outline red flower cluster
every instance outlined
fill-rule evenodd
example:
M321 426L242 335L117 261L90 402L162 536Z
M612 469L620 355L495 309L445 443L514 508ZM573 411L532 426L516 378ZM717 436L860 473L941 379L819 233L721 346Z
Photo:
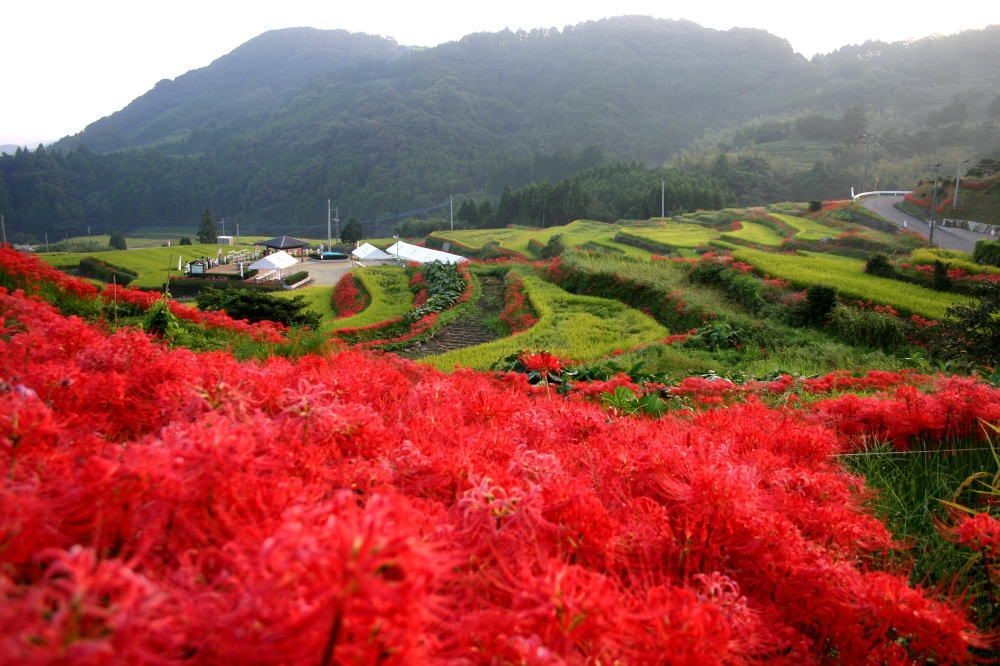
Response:
M824 422L755 403L657 420L618 418L585 401L538 397L524 375L461 371L449 375L393 357L347 351L328 357L240 362L228 355L166 348L135 330L109 334L26 296L0 290L0 315L7 324L0 342L0 661L6 663L128 663L184 660L201 663L647 663L667 656L677 664L752 662L819 663L833 656L844 663L964 662L975 636L962 610L908 584L906 572L874 568L882 553L901 546L865 508L862 482L831 459L845 444ZM929 400L952 404L951 391L982 404L992 397L965 380L942 380ZM539 353L526 359L532 367L552 370L559 361Z
M508 278L504 298L504 307L499 317L501 321L511 333L523 331L535 325L538 321L525 294L523 282L518 276L511 274Z
M332 299L333 305L338 317L348 317L363 311L368 305L370 300L364 290L360 288L353 274L349 272L340 278L333 290Z
M538 372L544 377L550 374L559 374L564 368L566 364L557 357L548 352L542 352L532 353L526 352L519 355L518 359L528 372Z
M94 299L98 293L98 288L87 281L72 277L58 270L34 256L14 250L8 246L0 245L0 269L16 282L19 287L30 293L38 293L42 287L51 287L82 299Z

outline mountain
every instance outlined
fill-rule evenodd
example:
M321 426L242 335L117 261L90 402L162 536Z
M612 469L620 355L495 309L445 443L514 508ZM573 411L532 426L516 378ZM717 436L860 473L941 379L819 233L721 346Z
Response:
M86 225L124 227L195 223L204 207L243 224L243 229L302 230L325 221L325 200L332 196L345 214L367 219L434 207L453 194L498 195L505 185L520 186L541 179L555 180L609 161L633 160L656 165L699 142L717 151L708 137L768 118L817 114L830 146L850 143L867 116L914 128L938 113L950 120L955 101L964 105L964 123L985 123L991 99L1000 95L1000 27L909 44L868 43L809 60L795 53L786 41L758 29L711 30L689 22L624 16L555 30L481 33L429 49L409 48L379 37L305 28L266 32L206 67L160 83L120 111L57 143L40 158L33 154L0 158L0 203L21 231ZM812 191L821 191L824 171L819 170ZM747 197L766 194L757 185Z

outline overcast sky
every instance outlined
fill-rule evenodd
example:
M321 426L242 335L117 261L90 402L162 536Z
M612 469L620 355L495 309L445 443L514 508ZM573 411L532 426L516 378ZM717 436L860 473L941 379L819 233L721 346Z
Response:
M276 0L150 2L139 0L0 0L0 144L37 144L80 131L85 125L122 107L151 88L159 79L172 78L207 64L265 30L297 26L342 29L394 37L400 44L430 46L457 39L471 32L562 26L615 15L632 14L690 20L710 28L752 27L764 29L788 40L794 49L807 57L871 39L896 41L1000 24L1000 0L965 0L954 5L935 3L932 10L913 0L840 0L836 2L778 2L738 0L695 0L683 2L640 0L561 0L550 2L518 0L449 2L429 0L419 2Z

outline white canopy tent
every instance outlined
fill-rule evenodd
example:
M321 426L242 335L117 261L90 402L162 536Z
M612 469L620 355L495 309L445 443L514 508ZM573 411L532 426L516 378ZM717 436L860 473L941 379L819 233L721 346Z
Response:
M265 274L272 271L276 271L279 278L281 277L281 272L297 264L299 260L282 250L266 256L250 264L249 269L256 270L261 274Z
M385 252L393 258L397 258L401 261L420 263L428 263L436 261L444 263L460 263L468 261L466 257L428 248L422 247L399 241L388 248Z
M352 250L351 254L355 259L365 261L381 261L390 260L394 258L393 256L368 243L365 243Z

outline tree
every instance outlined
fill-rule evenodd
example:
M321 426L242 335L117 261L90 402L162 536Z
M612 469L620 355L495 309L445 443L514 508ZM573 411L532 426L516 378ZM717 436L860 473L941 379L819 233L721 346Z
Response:
M179 244L183 246L186 245L192 245L192 242L190 237L185 236L180 238Z
M218 231L210 210L206 209L203 214L202 220L197 235L199 243L204 244L215 244L218 239Z
M344 243L352 244L361 240L364 236L362 225L352 216L342 230L340 240Z
M124 235L119 232L112 232L109 241L109 247L112 249L123 250L127 249L127 244Z
M1000 316L996 316L1000 309L1000 282L987 282L977 286L976 293L980 302L969 304L958 303L948 308L947 313L948 319L943 323L941 341L942 352L948 357L964 359L972 362L997 367L1000 363Z

